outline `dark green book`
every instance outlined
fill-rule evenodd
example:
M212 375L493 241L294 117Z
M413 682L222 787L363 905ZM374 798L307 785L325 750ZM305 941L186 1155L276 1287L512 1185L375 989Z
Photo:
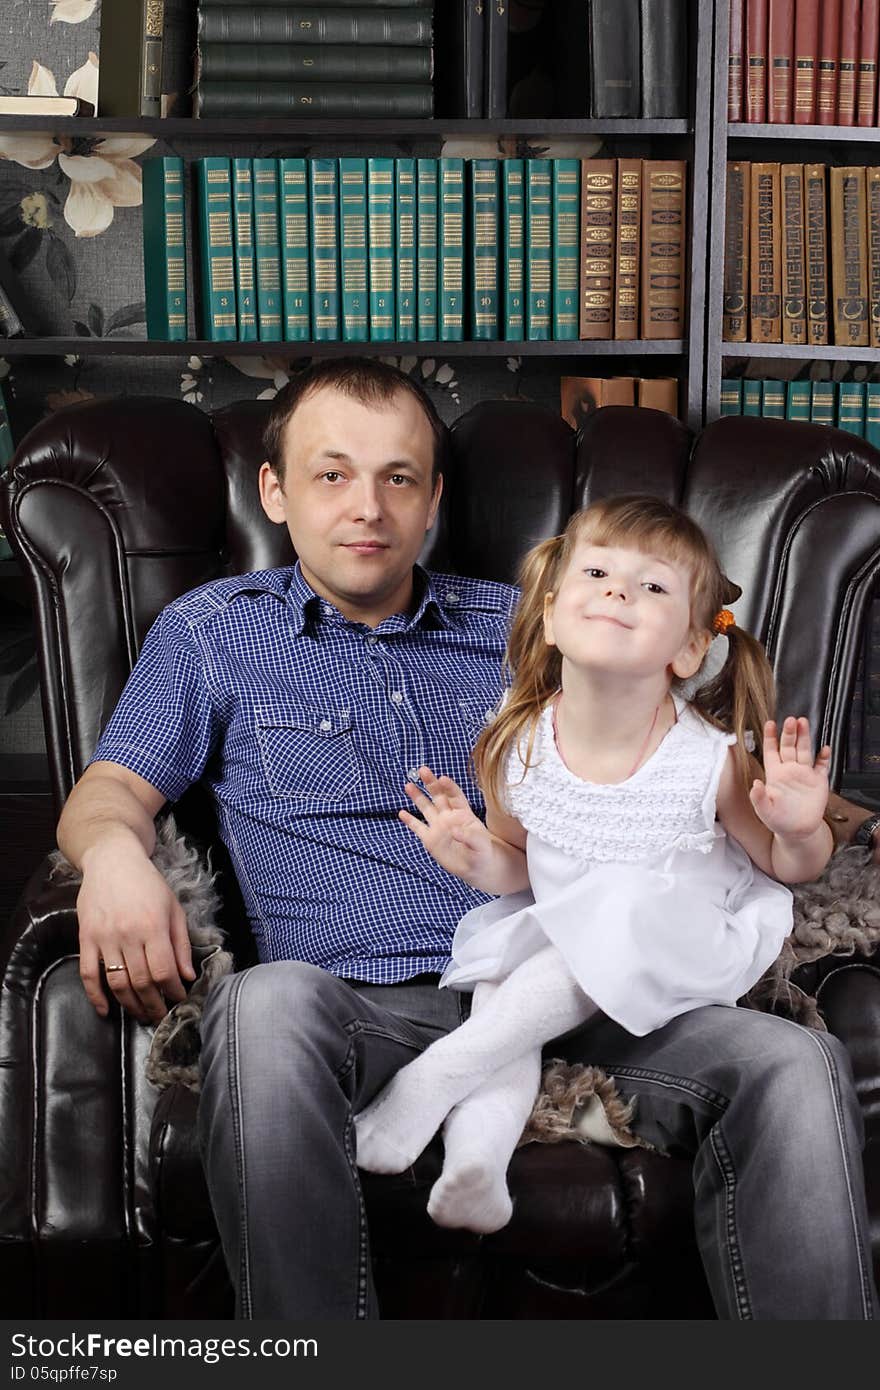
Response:
M438 337L438 302L437 279L438 255L438 175L437 158L420 156L417 161L417 205L418 227L417 250L417 336L419 341L436 341Z
M232 191L230 159L217 156L204 156L193 161L197 213L201 299L201 334L204 339L223 341L235 340L237 335L236 299L232 218Z
M831 425L835 424L836 410L836 384L832 381L816 381L812 383L811 406L811 422Z
M417 305L416 282L416 163L414 158L400 157L395 160L396 293L396 319L395 336L398 341L408 342L416 340L416 309Z
M866 441L880 450L880 383L868 382L866 393L865 436Z
M199 6L198 43L290 43L320 45L430 46L432 42L432 7L426 4L416 8L389 9L354 7L329 7L307 6L289 2L280 4Z
M580 160L573 158L554 158L552 162L552 266L553 338L557 340L577 340L579 336L580 213Z
M246 157L233 157L232 163L234 249L239 341L255 341L258 335L255 270L253 179L252 159Z
M367 179L365 158L339 158L339 225L342 314L342 337L344 341L367 342L369 336L368 264L367 241Z
M430 118L433 113L433 90L430 84L376 83L304 83L270 82L255 78L238 82L200 82L197 95L197 115L202 118L219 117L299 117Z
M764 417L785 419L785 383L778 380L763 380L761 384L762 389L761 396L761 413Z
M742 378L733 379L722 379L721 383L720 404L720 412L721 416L742 414Z
M312 299L312 336L315 341L339 341L341 328L340 297L338 213L338 162L332 158L313 158L308 161L310 196L310 283Z
M552 241L551 230L552 216L551 161L543 157L525 160L525 240L526 292L525 335L528 340L545 340L550 338L552 317Z
M343 44L320 46L309 44L252 44L204 43L199 48L200 82L246 82L281 81L295 83L363 83L430 84L432 75L431 48L427 46L359 46Z
M0 383L0 472L6 469L14 454L14 447L8 413L5 400L2 383ZM0 527L0 559L6 559L11 557L13 553L5 534Z
M470 336L472 340L497 340L499 336L499 275L498 256L499 188L500 184L499 161L491 158L475 158L468 161L470 221L469 250L469 272Z
M99 112L101 116L136 116L157 117L161 115L161 90L164 0L107 0L101 8L100 23L101 82Z
M282 341L282 307L279 179L278 160L270 157L254 157L253 162L254 226L258 337L262 341Z
M438 296L439 340L444 341L464 341L464 160L459 157L441 157L438 161Z
M802 380L800 381L788 381L786 389L786 403L785 418L795 421L809 422L811 410L811 382Z
M742 415L747 416L760 416L762 404L762 381L745 378L742 382Z
M369 249L370 338L374 341L393 341L395 332L395 265L394 160L389 157L370 157L367 162Z
M522 340L524 336L524 218L525 201L524 188L524 161L518 157L502 161L502 182L503 192L502 215L503 250L503 328L505 340Z
M837 424L839 428L864 438L865 432L865 382L840 382L839 388Z
M281 224L282 298L284 335L285 341L309 341L311 331L309 229L309 215L306 161L304 157L284 157L279 160L279 192L281 203Z
M179 156L148 158L142 164L142 187L143 207L142 224L147 335L150 339L166 341L184 341L187 337L186 249L185 244L184 179L183 160Z

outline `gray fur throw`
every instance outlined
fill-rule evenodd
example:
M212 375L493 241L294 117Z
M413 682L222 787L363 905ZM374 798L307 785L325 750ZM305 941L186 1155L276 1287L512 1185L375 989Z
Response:
M820 879L794 887L794 926L778 958L739 1004L781 1014L816 1029L825 1030L816 1000L792 983L791 976L796 967L829 955L869 954L880 942L880 868L863 848L847 846L836 850ZM232 956L223 949L223 936L217 924L219 905L214 876L193 845L178 833L174 818L168 815L159 823L153 860L186 912L195 965L199 973L185 1000L175 1005L155 1031L146 1066L147 1079L161 1089L177 1081L196 1092L199 1088L199 1023L206 995L215 982L233 969ZM555 1142L564 1139L631 1145L641 1143L628 1128L632 1107L623 1104L608 1077L597 1068L552 1063L546 1068L542 1088L522 1141ZM55 854L52 874L57 879L77 883L79 875L59 852Z

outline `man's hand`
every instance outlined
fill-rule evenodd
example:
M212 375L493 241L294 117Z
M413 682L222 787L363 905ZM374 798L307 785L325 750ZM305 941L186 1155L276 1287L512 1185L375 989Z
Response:
M763 743L764 780L756 779L751 788L750 797L752 805L759 818L774 835L799 839L814 834L821 825L828 798L828 774L831 752L828 746L820 750L814 762L811 749L809 722L805 717L787 717L778 738L776 722L770 720L765 724Z
M170 1005L186 997L184 982L195 979L184 911L134 836L124 831L101 840L82 857L83 880L77 900L80 940L80 975L88 998L102 1018L108 1014L108 1002L102 986L102 967L107 985L119 1003L141 1022L159 1022Z
M423 818L401 809L399 818L414 832L437 863L469 884L489 894L501 894L518 891L528 885L525 855L521 849L494 835L475 814L460 787L450 777L438 777L427 767L421 767L419 776L427 794L412 783L406 783L404 790Z

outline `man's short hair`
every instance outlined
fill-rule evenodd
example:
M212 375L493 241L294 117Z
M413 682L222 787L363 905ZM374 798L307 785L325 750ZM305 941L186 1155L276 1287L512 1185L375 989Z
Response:
M283 486L285 467L283 444L285 428L301 402L322 388L334 389L369 407L377 407L388 403L403 390L416 400L430 426L434 443L432 482L434 486L444 466L448 447L448 430L430 399L418 384L402 371L378 359L355 357L341 357L317 362L297 373L275 397L263 435L263 445L265 457Z

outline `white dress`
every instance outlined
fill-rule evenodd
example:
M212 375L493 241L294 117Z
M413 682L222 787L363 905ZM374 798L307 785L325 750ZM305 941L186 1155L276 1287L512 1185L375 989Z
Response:
M707 1004L735 1005L776 958L792 925L791 891L763 873L714 818L717 789L729 746L737 740L707 724L684 700L674 695L677 719L651 757L624 783L609 785L589 783L568 770L556 748L551 705L540 716L528 772L515 751L508 757L504 806L527 830L527 858L531 891L503 896L466 914L455 931L450 962L440 984L467 990L480 980L500 980L550 942L558 948L581 987L605 1013L634 1035L644 1035L688 1010Z

